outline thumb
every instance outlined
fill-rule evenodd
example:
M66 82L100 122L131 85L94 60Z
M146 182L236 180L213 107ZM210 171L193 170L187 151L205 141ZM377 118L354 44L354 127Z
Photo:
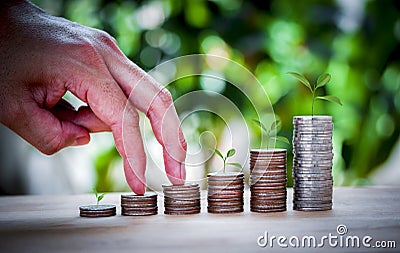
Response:
M35 104L34 106L26 107L13 122L9 127L32 145L45 154L50 155L55 153L65 147L87 144L90 140L90 136L88 130L71 122L60 120L49 111L45 109L40 108Z

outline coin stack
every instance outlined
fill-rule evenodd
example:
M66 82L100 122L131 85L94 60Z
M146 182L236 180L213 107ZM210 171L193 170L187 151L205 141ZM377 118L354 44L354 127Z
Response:
M121 214L127 216L142 216L155 215L158 213L157 200L157 194L155 193L151 193L147 192L143 195L136 195L132 194L126 195L121 195Z
M293 138L293 173L294 187L293 206L294 210L309 211L320 211L332 209L332 193L333 189L332 166L333 153L332 136L333 125L331 116L298 116L293 118L294 129Z
M243 173L229 172L231 173L213 173L208 175L208 213L238 213L243 212L243 207L244 203L243 199L244 183L244 177Z
M250 211L255 212L260 212L262 213L286 211L287 194L286 185L287 181L286 172L286 149L266 149L264 150L254 149L250 151L250 188L251 192L250 205Z
M80 216L83 217L93 218L104 217L115 216L116 214L116 206L114 205L90 205L86 206L81 206L79 207L80 211Z
M195 214L200 213L201 208L200 203L200 188L198 184L186 184L182 185L163 185L164 199L164 214L173 215L182 215Z

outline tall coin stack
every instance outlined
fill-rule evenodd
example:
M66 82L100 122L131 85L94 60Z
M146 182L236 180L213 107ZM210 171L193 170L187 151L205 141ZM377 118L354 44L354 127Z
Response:
M286 185L287 181L286 172L286 149L272 149L258 150L254 149L250 151L250 188L251 192L250 205L250 211L255 212L260 212L262 213L286 211L287 194Z
M229 173L213 173L208 175L208 213L238 213L243 212L243 208L244 202L243 198L244 186L244 177L243 173L227 172Z
M164 214L173 215L182 215L195 214L200 213L201 208L200 203L200 188L198 184L186 184L182 185L163 185L164 199Z
M121 214L127 216L140 216L155 215L158 213L157 200L157 194L155 193L151 193L147 192L143 195L136 195L132 194L126 195L121 195Z
M333 189L332 166L333 153L332 136L333 125L331 116L297 116L293 118L294 129L293 138L293 171L292 171L294 183L293 209L303 211L320 211L332 209L332 195Z

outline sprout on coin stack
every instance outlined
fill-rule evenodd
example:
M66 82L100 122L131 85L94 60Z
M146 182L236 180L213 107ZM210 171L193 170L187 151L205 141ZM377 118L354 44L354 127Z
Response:
M288 140L284 137L277 135L281 125L281 122L277 120L273 122L269 128L268 128L258 120L253 120L261 129L262 132L266 139L267 147L266 149L254 149L250 150L250 188L251 192L250 205L250 211L263 213L272 212L286 211L287 192L286 187L287 180L286 173L286 149L268 148L275 141L279 141L290 144Z
M243 205L244 175L241 171L239 172L226 172L226 166L231 165L242 169L242 167L239 163L235 163L227 162L228 158L232 157L236 153L235 149L229 149L225 156L217 149L211 150L220 157L223 161L223 172L209 173L208 176L208 206L207 208L209 213L238 213L243 212Z
M104 198L105 194L99 194L96 189L97 188L93 188L93 191L95 195L96 199L96 205L92 205L82 206L79 207L80 211L80 216L83 217L95 218L104 217L115 216L116 214L116 206L114 205L99 205L100 201Z
M317 80L316 84L312 85L307 78L300 74L292 72L289 73L308 88L312 95L312 116L297 116L293 117L294 130L293 131L293 168L292 172L293 176L294 184L293 206L294 210L307 211L315 211L332 210L332 204L333 183L332 172L332 161L333 157L332 134L333 129L332 116L314 116L314 104L316 100L324 100L336 103L342 105L341 101L336 96L317 96L317 90L323 87L330 81L331 77L329 74L322 74Z

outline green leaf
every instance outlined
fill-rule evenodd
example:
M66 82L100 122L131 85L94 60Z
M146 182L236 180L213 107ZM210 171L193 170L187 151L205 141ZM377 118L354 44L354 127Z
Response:
M338 97L334 96L319 96L317 97L316 98L316 99L325 100L331 102L338 103L336 104L342 105L342 103Z
M99 202L104 198L105 194L104 192L102 195L101 193L100 197L99 195L97 199L98 199L98 203Z
M242 169L242 165L238 163L227 163L227 165L231 165L239 168Z
M258 120L256 119L251 120L256 123L261 129L263 131L266 133L267 133L267 130L263 123L262 123Z
M219 150L215 149L209 149L216 154L224 160L224 158L222 154Z
M228 151L226 155L227 159L229 157L232 157L236 152L237 151L233 148L229 150Z
M278 141L285 143L289 145L290 145L290 144L289 140L285 137L281 136L275 136L277 137L272 137L274 138Z
M271 131L277 130L278 131L280 130L281 126L281 121L279 120L277 120L271 124Z
M291 75L305 85L313 94L314 92L310 83L303 75L293 72L289 72L287 73Z
M317 84L315 89L317 89L324 86L330 81L331 77L331 75L327 73L326 73L324 74L323 74L318 77Z
M92 189L94 194L95 194L97 200L98 196L98 193L96 188L94 186L93 189Z

